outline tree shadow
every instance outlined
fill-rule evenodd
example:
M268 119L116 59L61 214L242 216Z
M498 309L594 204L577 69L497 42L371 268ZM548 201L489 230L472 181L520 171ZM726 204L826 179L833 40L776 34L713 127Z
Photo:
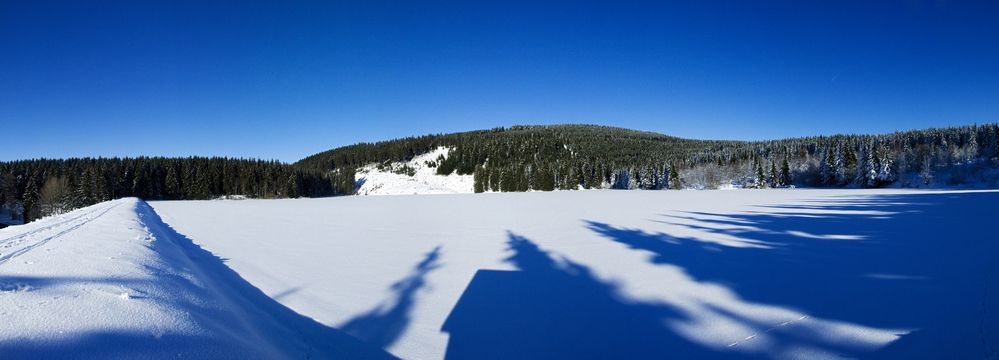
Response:
M875 329L900 329L901 339L885 341L880 346L857 346L851 341L814 341L820 337L843 336L855 332L838 332L807 322L793 332L763 323L753 327L771 343L805 344L834 355L897 358L941 358L994 357L999 339L995 323L986 323L988 310L995 311L996 297L986 295L999 284L995 275L999 258L999 240L987 227L995 221L999 203L998 192L970 192L962 193L920 193L822 198L808 203L760 207L757 211L738 213L689 212L663 215L670 232L649 232L587 220L586 227L611 240L650 254L650 262L662 266L677 267L699 283L723 285L742 301L794 310L790 315L866 326ZM728 316L745 316L714 303L715 312L729 311Z
M439 260L441 253L441 246L437 246L431 252L427 253L422 261L418 263L407 277L393 284L391 288L394 294L391 303L384 303L369 311L347 321L339 327L343 331L365 341L383 348L391 346L405 331L410 321L411 311L415 304L415 296L426 284L426 276L432 271L440 267Z
M515 271L481 270L477 272L443 325L441 330L450 334L445 359L647 359L678 358L701 359L739 357L737 353L704 348L690 343L669 329L662 319L687 316L668 305L635 301L622 296L616 284L602 281L594 276L588 267L563 259L557 259L528 239L511 233L508 240L509 250L514 253L505 261L519 269Z

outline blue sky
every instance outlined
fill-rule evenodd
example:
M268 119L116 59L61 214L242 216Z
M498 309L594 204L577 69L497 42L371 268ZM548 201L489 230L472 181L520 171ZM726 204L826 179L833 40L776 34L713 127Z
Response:
M355 142L519 124L592 123L640 129L693 138L762 139L821 134L872 132L999 121L999 6L995 2L907 1L772 1L610 2L486 1L452 2L431 1L279 2L218 2L142 1L60 2L1 0L0 5L0 120L4 134L0 160L43 157L162 155L217 155L294 161L312 153Z

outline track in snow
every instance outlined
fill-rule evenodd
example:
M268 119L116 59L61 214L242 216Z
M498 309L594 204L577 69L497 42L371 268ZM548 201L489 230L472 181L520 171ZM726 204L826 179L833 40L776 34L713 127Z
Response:
M107 202L98 205L96 208L88 208L82 213L43 227L4 239L0 241L0 265L1 265L47 243L52 240L58 238L67 234L106 214L111 210L120 205L120 202Z

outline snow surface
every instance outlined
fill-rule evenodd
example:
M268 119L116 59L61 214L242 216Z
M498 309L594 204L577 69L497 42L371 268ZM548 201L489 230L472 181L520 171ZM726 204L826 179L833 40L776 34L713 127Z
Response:
M391 163L391 168L398 169L405 165L416 170L414 175L400 174L385 170L379 170L377 164L370 164L357 170L355 179L358 185L356 191L357 195L390 195L413 194L443 194L472 193L474 184L473 175L458 175L454 173L450 175L438 175L435 167L426 166L428 161L436 161L439 156L447 157L450 152L449 148L439 147L430 152L416 156L411 161Z
M391 358L384 351L297 314L271 299L244 281L224 265L222 260L202 250L164 224L148 205L134 198L107 202L23 225L0 229L0 359L84 358L88 359L129 358L273 359L278 358Z
M997 297L999 244L992 225L999 210L999 192L876 190L736 190L728 191L580 191L276 200L151 202L166 223L216 255L228 259L226 264L268 296L301 314L407 359L666 358L958 358L996 358L999 336ZM27 329L42 328L41 314L32 314L5 328L1 340ZM27 296L44 290L20 291L18 286L32 281L14 281L0 297L6 311L16 309L4 296ZM134 300L101 299L120 308ZM119 224L108 224L104 232L126 232ZM113 274L143 269L126 267L107 269ZM122 292L142 294L112 286L109 297Z

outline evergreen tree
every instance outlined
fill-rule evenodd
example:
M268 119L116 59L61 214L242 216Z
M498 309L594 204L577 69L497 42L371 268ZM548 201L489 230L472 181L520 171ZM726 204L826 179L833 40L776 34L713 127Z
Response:
M473 187L475 193L481 193L485 191L487 180L488 182L488 174L483 170L481 165L478 165L473 175Z
M877 186L882 186L894 182L896 178L895 175L895 171L891 155L885 148L878 152L880 156L878 163L877 180L876 179Z
M969 130L968 139L969 137L968 143L966 147L965 154L965 162L972 161L979 157L979 148L977 138L977 131L974 126Z
M683 189L683 184L681 179L676 169L676 165L672 165L670 169L669 177L670 189L678 190Z
M301 191L301 179L297 173L294 173L288 177L285 189L285 196L289 198L299 198Z
M757 162L756 167L756 173L755 188L767 188L768 184L766 174L760 162Z
M833 152L831 167L832 174L829 183L831 185L839 185L845 182L846 177L845 173L842 146L835 146Z
M876 144L870 144L866 153L864 185L868 187L875 187L879 186L878 174L881 166L880 161L880 154L878 153L880 149Z
M843 149L843 167L842 176L839 182L842 185L847 185L854 180L853 178L857 172L857 164L858 160L852 146L846 145Z
M181 182L180 174L178 169L174 166L169 166L167 170L165 182L165 197L172 200L181 198L183 192Z
M780 179L781 186L788 186L792 185L792 179L790 167L789 163L787 158L784 158L781 168L781 172L779 177Z
M834 166L834 156L829 148L825 148L822 152L820 157L819 182L820 185L829 185L835 182Z
M39 197L39 189L37 183L33 177L28 177L27 182L26 189L22 197L24 223L27 223L39 217L38 201Z
M780 177L775 162L771 161L770 164L770 170L768 174L768 182L769 186L774 188L779 187L783 185L780 181Z

